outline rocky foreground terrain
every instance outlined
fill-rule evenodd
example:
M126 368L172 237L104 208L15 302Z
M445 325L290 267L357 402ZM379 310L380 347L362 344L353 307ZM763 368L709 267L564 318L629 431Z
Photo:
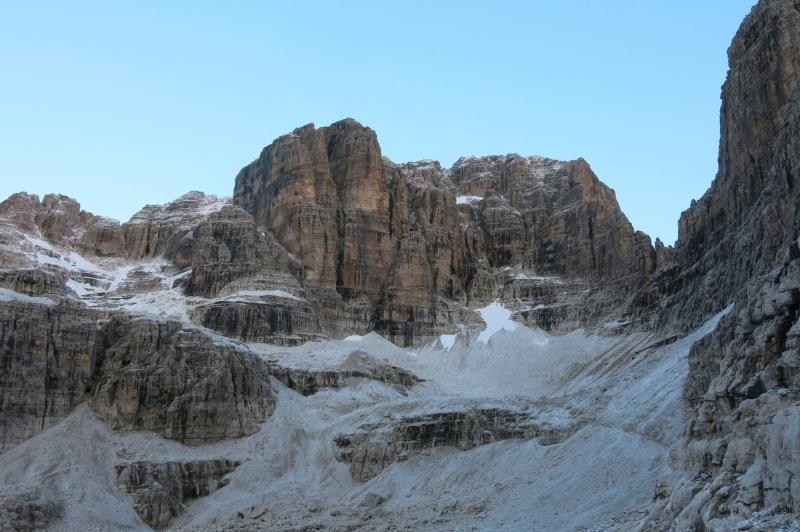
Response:
M682 214L674 248L633 229L610 190L585 162L510 155L460 158L449 170L433 160L399 164L382 157L376 133L350 118L319 129L309 124L277 139L236 176L232 199L191 192L168 204L146 206L125 224L86 212L70 197L16 193L0 204L0 530L407 530L800 530L800 193L800 0L761 0L742 24L729 50L730 69L722 91L720 169L710 189Z

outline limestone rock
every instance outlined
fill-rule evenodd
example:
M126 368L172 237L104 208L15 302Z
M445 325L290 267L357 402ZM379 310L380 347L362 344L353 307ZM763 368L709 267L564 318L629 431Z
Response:
M185 291L188 295L212 297L234 293L241 289L254 290L280 289L295 294L302 293L302 289L294 275L300 275L300 267L289 255L284 248L267 233L257 230L252 216L239 207L226 206L211 214L193 232L193 243L191 251L191 273Z
M230 200L194 191L184 195L174 201L164 205L148 205L133 216L122 228L126 244L128 258L135 260L162 256L172 261L180 267L188 267L191 263L191 252L193 237L193 230L211 213L228 204Z
M17 229L25 233L38 235L48 242L69 247L81 253L97 256L116 256L123 255L125 251L125 243L120 224L116 220L96 215L80 209L80 204L72 198L58 194L48 194L40 201L38 196L22 192L14 194L0 204L0 235L9 229ZM15 244L7 241L6 245Z
M535 424L524 412L488 408L465 411L441 412L417 416L409 416L394 422L364 425L359 432L337 435L334 439L337 460L350 464L350 473L354 480L361 482L368 481L390 465L407 459L411 454L426 449L445 446L466 450L497 441L508 439L524 439L539 438L542 444L556 443L564 440L576 431L577 427L553 428Z
M191 317L194 322L226 336L246 342L252 342L291 346L301 344L307 341L321 338L319 321L313 308L307 301L283 296L267 295L245 296L233 299L223 299L197 306L191 312Z
M0 270L0 287L8 289L18 293L33 297L44 297L50 299L55 302L67 297L68 293L64 276L57 273L50 272L40 269L15 269L13 270Z
M412 373L401 368L374 360L362 351L353 351L344 362L337 367L322 370L289 368L273 365L270 369L270 374L286 386L304 395L311 395L324 388L344 388L350 379L367 379L382 382L393 386L403 392L424 381Z
M267 367L257 357L214 341L200 331L183 328L178 322L161 322L142 318L134 319L113 318L105 330L106 347L98 364L97 376L92 388L91 406L100 418L114 429L151 431L187 444L194 444L244 436L256 432L260 423L266 420L273 411L275 402L270 385Z
M91 311L67 306L16 302L0 303L0 414L0 453L60 421L84 399L94 371L101 346L96 318Z
M18 494L7 497L0 497L0 530L19 532L32 532L50 527L58 520L63 511L63 505L60 501L49 495L33 491Z
M659 304L655 313L662 325L685 329L731 302L735 306L714 333L695 345L689 356L689 372L683 394L689 413L684 438L673 447L675 475L664 503L651 513L651 525L726 527L768 506L800 512L798 493L790 479L800 471L794 450L800 431L796 401L800 398L800 353L797 341L800 306L800 197L795 190L800 161L800 4L797 0L763 0L755 6L738 31L729 50L729 74L723 89L719 172L710 189L681 216L673 266L658 271L653 282Z
M227 484L225 476L237 468L239 462L220 458L182 462L175 461L165 462L136 462L117 465L117 481L124 490L131 494L136 511L146 523L156 529L161 529L167 526L171 520L182 512L184 503L192 499L209 495Z
M524 157L513 155L458 159L450 173L459 193L493 198L489 202L481 201L481 211L501 208L496 214L489 212L489 223L484 223L484 231L491 230L487 238L491 247L493 227L503 228L495 239L500 247L494 257L498 265L507 265L521 260L524 267L536 270L539 274L578 277L587 280L624 280L632 286L643 284L656 265L653 250L646 235L637 234L620 209L613 190L601 183L584 160L563 162L537 157ZM490 222L495 216L505 216L507 221ZM517 216L525 226L522 234Z
M375 133L352 120L345 120L317 130L312 123L277 139L263 150L259 159L243 169L236 178L234 203L243 207L254 216L257 224L273 233L288 251L300 259L305 267L304 280L317 282L323 289L334 289L347 298L364 293L375 295L388 269L390 252L388 195L383 177L383 164Z

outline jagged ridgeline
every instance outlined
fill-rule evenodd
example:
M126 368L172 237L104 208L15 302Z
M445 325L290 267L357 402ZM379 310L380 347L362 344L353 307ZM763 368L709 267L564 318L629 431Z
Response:
M231 199L191 192L168 204L146 206L125 224L86 212L68 196L15 194L0 204L0 530L181 528L194 530L335 529L718 530L798 526L800 507L800 194L800 0L761 0L742 24L728 52L730 69L722 91L719 171L710 189L681 215L674 249L633 229L614 197L584 160L564 161L515 154L460 158L449 170L433 160L398 164L382 156L376 132L349 118L319 129L309 124L275 140L237 174Z

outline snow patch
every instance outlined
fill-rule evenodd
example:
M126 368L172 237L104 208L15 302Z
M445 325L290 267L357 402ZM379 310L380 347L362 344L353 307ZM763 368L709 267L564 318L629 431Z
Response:
M51 299L43 297L33 297L5 288L0 288L0 302L19 302L41 304L50 305L54 305L54 303Z
M451 350L456 340L457 334L444 334L440 336L439 341L444 349L448 351Z
M458 196L456 200L456 204L466 204L474 202L483 200L484 198L480 196L468 195Z
M478 335L478 340L484 343L488 343L489 339L496 333L502 330L513 331L519 327L519 324L511 320L512 312L508 310L499 302L495 302L483 308L477 310L486 324L486 328Z
M225 299L241 297L276 297L295 300L299 300L301 299L284 290L241 290L226 296Z

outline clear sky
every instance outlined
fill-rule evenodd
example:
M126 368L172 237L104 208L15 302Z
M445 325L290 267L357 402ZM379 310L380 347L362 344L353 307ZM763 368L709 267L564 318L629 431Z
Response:
M34 193L61 192L77 198L85 209L125 221L145 203L164 203L191 189L230 196L236 173L276 137L310 121L322 126L348 116L376 129L384 155L396 161L437 159L449 167L459 156L516 153L566 159L584 157L603 181L615 189L621 206L636 227L671 244L676 239L678 214L708 187L717 169L720 91L727 68L726 48L754 0L651 0L447 1L115 2L0 2L0 197L22 189Z

